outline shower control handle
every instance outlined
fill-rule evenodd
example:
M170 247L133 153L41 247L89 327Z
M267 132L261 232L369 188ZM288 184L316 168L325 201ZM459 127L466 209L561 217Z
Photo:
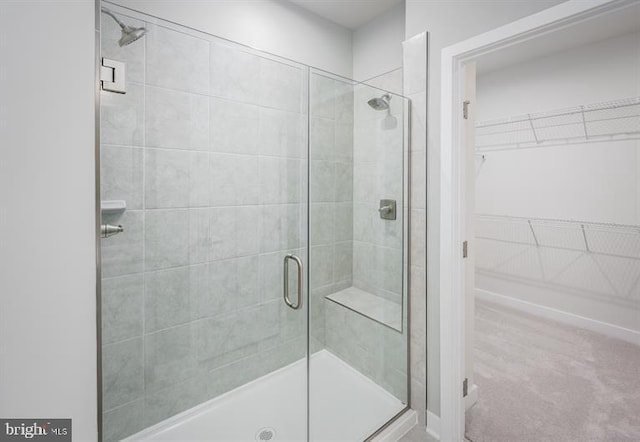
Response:
M390 220L396 220L396 201L391 199L381 199L379 203L379 207L378 211L381 219Z
M118 234L123 232L124 230L123 226L122 225L118 225L102 224L101 227L101 237L103 238L107 238Z
M295 310L298 310L302 308L303 276L303 264L301 259L295 255L291 254L287 254L284 259L284 274L283 295L285 304L289 307ZM290 299L289 294L289 267L288 262L291 258L296 264L297 268L297 303L293 304Z

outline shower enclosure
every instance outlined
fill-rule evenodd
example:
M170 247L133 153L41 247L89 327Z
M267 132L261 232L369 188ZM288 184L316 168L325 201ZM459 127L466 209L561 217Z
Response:
M100 312L101 440L216 440L361 441L369 438L408 407L407 244L408 100L403 97L105 2L109 13L102 14L101 46L103 89L100 95L100 151L102 226ZM125 35L119 21L132 30L146 29L124 47L117 43Z

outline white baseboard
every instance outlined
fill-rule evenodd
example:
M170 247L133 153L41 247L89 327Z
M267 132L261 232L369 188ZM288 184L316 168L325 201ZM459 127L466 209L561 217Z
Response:
M427 410L427 433L437 440L440 440L440 434L441 428L440 421L440 417Z
M382 432L372 439L373 442L396 442L412 429L418 423L417 414L415 410L410 409L401 416Z
M477 384L473 384L469 389L465 398L465 410L467 410L473 406L474 405L475 405L478 399L478 389Z
M476 288L475 292L477 299L501 305L527 313L582 328L638 345L640 345L640 332L628 329L581 316L547 307L499 294L486 290Z

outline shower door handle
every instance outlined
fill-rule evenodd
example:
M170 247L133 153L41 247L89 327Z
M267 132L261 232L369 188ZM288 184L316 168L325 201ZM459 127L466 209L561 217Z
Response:
M295 310L299 310L302 306L303 277L303 264L301 259L295 255L289 254L284 257L284 274L283 295L286 305ZM289 297L289 267L288 262L290 259L296 262L297 270L297 303L293 304Z

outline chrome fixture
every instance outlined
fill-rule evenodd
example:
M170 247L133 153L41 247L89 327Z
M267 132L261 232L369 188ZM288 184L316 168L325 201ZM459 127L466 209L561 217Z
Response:
M111 11L106 8L102 7L101 12L113 18L120 27L122 32L121 37L118 42L119 46L122 47L130 44L144 36L147 31L144 27L137 28L126 25L117 18Z
M389 103L391 99L391 97L389 94L385 94L380 97L373 98L369 100L368 101L369 106L370 106L375 110L385 110L389 109Z
M396 220L396 201L389 199L381 199L378 211L381 219L392 220Z
M102 224L101 227L101 237L103 238L107 238L118 234L123 232L124 230L123 226L122 225L118 225Z
M302 260L298 257L291 254L287 254L284 259L284 291L283 295L286 305L295 310L299 310L302 306L303 277L303 265ZM288 261L289 259L294 260L297 266L297 291L298 289L297 298L297 303L295 304L292 303L289 297L289 282Z

